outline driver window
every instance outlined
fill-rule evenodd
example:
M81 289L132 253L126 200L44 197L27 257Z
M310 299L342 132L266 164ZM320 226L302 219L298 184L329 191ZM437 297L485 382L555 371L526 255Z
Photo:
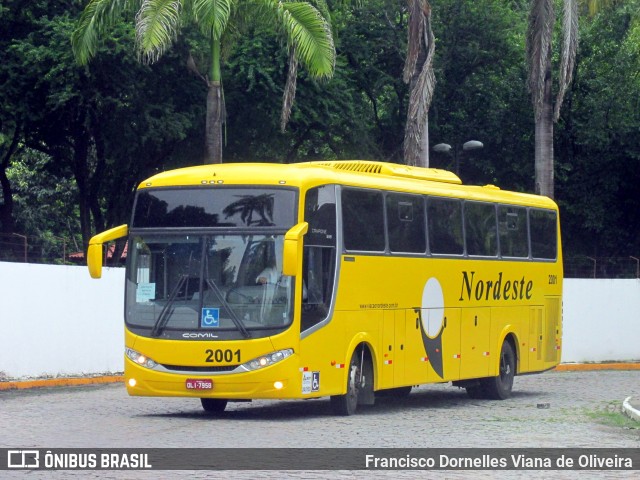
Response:
M305 220L309 225L308 232L304 238L303 275L303 287L305 291L302 308L302 315L301 330L304 331L326 319L329 313L333 290L335 270L336 243L336 211L335 186L329 185L310 189L307 193L305 201Z

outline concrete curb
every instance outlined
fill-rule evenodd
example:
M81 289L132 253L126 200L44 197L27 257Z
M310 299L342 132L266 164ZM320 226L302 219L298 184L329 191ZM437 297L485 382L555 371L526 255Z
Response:
M624 400L623 405L623 412L628 416L633 419L637 421L640 421L640 411L630 404L632 397L628 397Z
M124 378L122 374L116 374L92 377L67 377L50 379L46 379L7 381L0 381L0 391L22 389L80 386L85 385L114 383L123 382ZM610 370L640 370L640 362L619 362L614 363L568 363L559 365L551 371L563 372L564 371L587 371Z
M41 379L24 381L12 381L0 382L0 391L7 390L40 388L77 386L99 384L115 383L123 381L123 375L110 375L108 376L69 378Z
M557 371L587 371L610 370L640 370L640 362L617 362L615 363L567 363L558 365L554 370Z

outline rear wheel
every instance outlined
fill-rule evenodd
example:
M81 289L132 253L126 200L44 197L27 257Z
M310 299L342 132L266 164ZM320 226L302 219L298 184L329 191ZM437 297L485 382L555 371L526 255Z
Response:
M484 379L482 387L487 398L501 400L509 398L511 396L516 367L516 360L514 350L509 341L505 341L502 346L500 357L499 376Z
M481 384L477 384L472 386L466 387L466 392L469 398L474 399L481 399L486 398L486 395L483 387Z
M359 393L364 384L364 378L360 364L360 357L357 349L351 358L347 380L347 392L343 395L331 396L331 405L333 412L337 415L347 416L355 414L357 407Z
M218 414L223 413L227 405L227 400L223 399L205 398L201 398L201 403L204 410L208 413L214 414Z

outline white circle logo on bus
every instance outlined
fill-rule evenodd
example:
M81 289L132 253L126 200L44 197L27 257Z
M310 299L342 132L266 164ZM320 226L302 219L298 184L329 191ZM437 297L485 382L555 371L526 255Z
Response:
M434 277L428 279L424 287L422 297L422 310L421 315L423 328L429 337L435 338L441 330L444 318L444 298L442 288L438 280Z

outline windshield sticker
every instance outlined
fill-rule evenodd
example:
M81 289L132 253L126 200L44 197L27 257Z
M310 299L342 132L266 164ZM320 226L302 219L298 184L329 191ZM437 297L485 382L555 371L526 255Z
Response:
M220 312L220 308L202 308L201 325L202 328L215 328L219 327Z
M155 283L141 283L137 285L136 296L136 302L139 303L147 302L155 299L155 295L156 285Z
M310 372L305 370L302 374L302 394L308 394L319 391L320 385L320 372L318 371Z

